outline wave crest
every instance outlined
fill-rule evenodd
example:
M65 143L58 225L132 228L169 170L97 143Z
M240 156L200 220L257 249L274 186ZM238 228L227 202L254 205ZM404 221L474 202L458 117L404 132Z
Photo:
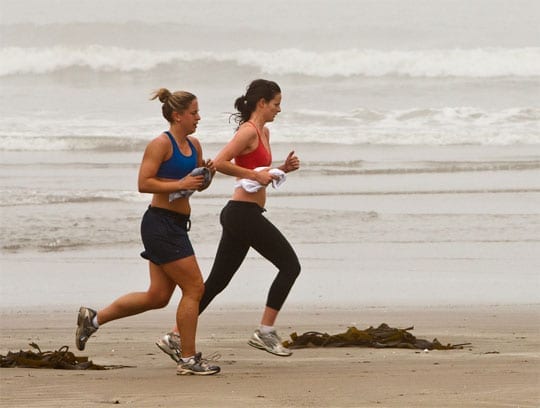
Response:
M462 107L424 108L397 110L377 110L360 108L349 111L333 111L304 109L283 113L285 119L274 125L278 130L271 136L276 143L289 143L292 134L297 143L327 143L330 137L333 142L347 144L417 144L438 145L465 144L494 145L527 144L540 144L540 108L528 107L491 111L466 106ZM79 119L78 128L67 126L63 118L49 118L46 126L36 127L8 119L0 121L0 143L0 151L61 151L136 152L144 150L149 138L143 136L155 133L155 126L145 121L114 122ZM222 144L230 138L232 130L221 125L223 117L215 117L202 124L198 130L205 143Z
M392 76L425 77L479 77L483 78L512 76L519 77L540 77L540 47L530 47L509 49L499 48L421 50L397 51L387 51L364 49L353 49L324 52L317 52L294 49L284 49L272 51L245 50L218 53L208 51L192 52L170 51L155 51L93 45L81 48L72 48L59 46L46 48L7 47L0 50L0 59L4 62L0 67L0 76L5 76L25 74L42 75L75 68L86 68L97 72L110 73L116 72L125 73L141 71L149 72L167 64L216 63L224 63L233 66L250 67L271 75L302 75L316 77L340 77L363 76L373 77Z

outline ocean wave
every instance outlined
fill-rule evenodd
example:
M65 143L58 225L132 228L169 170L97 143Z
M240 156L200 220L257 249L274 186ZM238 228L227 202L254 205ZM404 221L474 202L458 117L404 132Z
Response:
M472 107L445 107L396 110L377 110L361 108L346 112L301 109L282 113L282 120L272 125L274 130L272 138L275 143L289 143L293 135L296 143L310 143L371 144L438 145L466 144L487 145L540 144L540 108L525 107L490 111ZM143 151L149 140L148 135L156 134L156 126L148 123L144 118L139 121L100 121L94 118L89 119L77 118L77 127L68 127L62 118L46 118L43 126L12 118L0 118L0 151L67 151L128 152ZM223 125L223 117L212 117L202 122L195 135L206 143L224 144L231 136L234 129Z
M149 140L134 140L133 137L125 136L98 136L88 135L87 133L70 136L58 135L56 128L52 134L45 134L43 131L36 135L31 131L27 131L20 129L17 135L0 135L0 151L85 151L108 152L130 152L143 151ZM116 133L111 128L111 135Z
M247 50L224 52L196 51L191 52L173 51L156 51L94 45L77 48L58 46L46 48L7 47L0 49L0 58L3 62L0 68L0 77L15 75L43 75L73 69L87 69L101 73L151 72L162 66L203 63L208 66L217 63L229 64L231 69L235 67L248 67L270 75L302 75L310 77L349 77L356 76L379 77L390 76L442 78L449 77L482 78L511 77L540 77L540 47L506 48L448 49L393 51L366 49L349 49L333 51L317 52L295 49L283 49L272 51Z
M292 114L298 115L293 119L301 118L303 116L311 120L314 118L334 119L339 121L346 120L354 120L366 123L387 122L392 121L398 123L428 122L434 125L461 123L472 123L476 122L484 125L489 124L516 123L535 123L540 124L540 108L532 107L518 107L506 109L489 111L474 107L468 106L463 106L459 107L423 108L400 109L394 110L378 110L366 108L358 108L349 112L301 109Z
M143 202L145 199L141 194L130 191L85 191L71 192L68 194L61 192L52 193L38 190L29 191L24 189L13 189L9 190L0 191L1 195L0 202L0 207L23 206L43 205L72 204L89 204L123 202Z
M430 174L453 173L476 172L516 171L540 170L540 161L532 160L520 162L513 161L491 162L440 162L432 163L428 162L421 166L406 168L392 168L366 169L358 167L342 168L344 166L338 166L331 168L324 164L319 165L308 163L306 165L307 170L304 170L304 174L311 172L315 174L320 174L332 176L363 175L382 175L405 174Z

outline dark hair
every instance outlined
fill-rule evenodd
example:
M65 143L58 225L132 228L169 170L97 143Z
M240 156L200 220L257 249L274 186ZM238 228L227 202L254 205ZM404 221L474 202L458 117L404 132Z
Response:
M260 99L263 99L268 102L281 92L279 85L275 82L263 79L256 79L250 83L246 90L246 93L235 100L234 106L238 112L231 115L239 125L248 121L251 115L255 111L256 106Z
M153 100L157 98L163 103L162 108L162 112L163 116L169 123L173 123L172 117L172 113L175 111L179 113L182 113L189 108L190 104L196 99L195 95L189 92L185 91L178 91L171 93L167 88L161 88L153 93L151 100Z

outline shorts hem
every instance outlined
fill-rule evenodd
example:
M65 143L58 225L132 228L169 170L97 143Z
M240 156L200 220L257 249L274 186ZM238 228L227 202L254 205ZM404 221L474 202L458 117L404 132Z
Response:
M145 259L159 266L162 265L173 262L177 260L186 258L195 255L194 253L185 255L180 255L167 258L165 260L159 259L161 260L157 260L154 258L144 255L144 253L141 253L140 256Z

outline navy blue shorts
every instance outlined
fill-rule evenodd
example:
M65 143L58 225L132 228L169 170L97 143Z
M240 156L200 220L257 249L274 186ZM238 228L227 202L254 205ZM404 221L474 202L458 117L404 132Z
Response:
M142 218L141 227L141 236L145 250L141 254L142 257L158 265L164 264L194 255L194 251L188 236L188 232L190 228L190 221L189 216L165 209L157 207L149 207Z

